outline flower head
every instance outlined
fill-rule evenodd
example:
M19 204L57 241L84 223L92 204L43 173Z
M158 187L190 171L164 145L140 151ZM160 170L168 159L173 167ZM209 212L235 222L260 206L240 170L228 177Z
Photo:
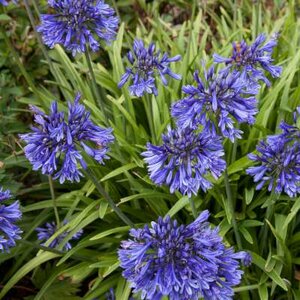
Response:
M278 35L274 35L269 41L264 44L266 37L264 34L260 34L256 39L252 45L247 45L245 41L233 43L233 52L231 58L227 58L214 54L214 61L218 63L226 63L229 69L234 69L240 71L242 78L244 78L252 88L259 88L258 80L263 80L269 87L270 82L265 75L264 71L269 72L274 79L280 76L282 71L282 67L276 66L272 64L274 60L272 59L272 55L273 49L277 44L277 39Z
M99 39L103 40L108 43L115 38L119 20L115 15L114 10L102 0L48 0L49 6L53 8L55 12L54 14L45 14L41 15L41 24L38 28L38 30L42 35L45 44L52 48L57 44L63 45L68 51L72 51L74 56L78 53L86 51L86 45L88 44L92 51L97 52L100 46Z
M266 141L261 141L256 148L259 154L248 154L249 158L254 161L259 163L260 165L251 167L246 170L246 173L254 177L254 182L258 182L256 189L260 190L264 185L268 184L268 190L270 191L274 190L275 193L279 194L283 191L291 197L297 196L300 192L300 130L297 125L297 120L299 117L300 111L300 107L296 109L294 116L294 124L290 125L285 122L281 122L280 126L282 133L280 134L268 136Z
M9 190L4 191L2 187L0 189L0 251L2 252L6 251L8 252L10 248L16 246L16 240L21 239L20 235L22 232L18 226L13 223L17 222L20 219L22 215L20 210L20 206L18 201L13 202L11 205L6 205L1 202L3 202L10 199L12 197Z
M68 102L68 118L65 118L64 112L58 112L57 102L52 102L50 114L47 115L34 106L31 107L35 115L35 122L37 126L32 128L32 133L19 135L27 144L24 150L27 158L33 166L33 170L41 169L43 174L52 175L62 183L66 180L72 181L79 181L82 174L77 167L78 161L84 169L86 165L79 149L83 149L86 153L100 163L104 164L104 159L108 159L107 153L109 144L114 140L111 128L107 129L102 128L94 124L90 119L90 113L86 111L84 106L79 103L80 95L78 94L73 103ZM95 148L91 148L91 144L95 144Z
M130 282L136 293L141 292L141 299L160 299L165 295L174 300L198 300L201 296L206 300L231 300L234 293L232 287L239 284L243 273L239 268L239 260L249 260L249 254L243 251L236 254L232 248L226 248L218 232L218 228L211 229L208 222L209 213L206 209L193 223L186 225L179 225L168 217L164 219L160 217L157 222L151 222L151 226L146 225L143 229L130 229L131 239L122 242L119 252L120 265L124 269L123 276Z
M39 241L46 241L57 231L57 227L54 221L50 223L46 223L44 228L40 227L36 228L37 233ZM54 248L60 244L69 233L69 231L65 231L53 240L48 247L53 248ZM72 236L70 240L76 240L80 238L83 232L82 228ZM63 249L67 251L71 249L72 247L69 241L65 244ZM64 224L67 224L66 220L65 222L64 220ZM41 244L44 245L45 243Z
M205 191L212 186L211 182L204 177L210 172L215 178L219 177L226 167L226 163L222 158L224 151L222 145L221 138L217 136L213 136L210 132L204 131L200 133L188 128L182 130L178 128L174 130L169 127L166 135L162 135L163 145L157 146L147 143L147 151L142 153L148 166L151 180L158 185L165 184L169 186L172 194L175 190L179 190L183 194L187 194L190 198L192 193L196 195L200 188Z
M177 61L181 59L180 55L174 56L176 57L169 58L167 53L164 53L161 57L160 51L155 52L155 46L152 42L149 47L146 49L142 40L135 40L133 47L133 52L131 51L127 54L127 58L132 66L131 68L127 67L125 73L122 77L118 85L120 89L131 77L133 81L132 85L130 85L129 90L131 94L140 97L145 93L153 94L157 95L157 89L156 85L155 78L159 75L164 85L169 84L165 76L167 75L175 79L180 80L181 76L172 72L169 67L169 63Z
M189 85L182 88L182 90L187 96L172 105L172 116L176 118L178 127L186 128L189 127L196 128L200 125L207 127L216 132L220 131L223 136L228 138L233 142L235 138L241 138L242 131L234 127L235 122L253 124L255 120L257 102L255 97L256 91L247 89L247 83L241 79L239 72L229 72L229 70L222 70L216 74L215 70L213 65L207 72L204 68L204 78L202 79L197 71L194 74L194 79L196 82L196 86Z

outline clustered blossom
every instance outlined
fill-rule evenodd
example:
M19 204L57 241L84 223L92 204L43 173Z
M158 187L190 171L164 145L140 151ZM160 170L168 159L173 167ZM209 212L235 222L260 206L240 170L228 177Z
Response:
M272 56L273 48L277 45L277 41L278 35L274 35L269 41L264 44L266 38L265 34L260 34L256 39L252 45L247 45L246 41L237 42L233 43L233 52L230 58L223 57L217 54L214 54L214 61L217 63L225 63L229 69L234 70L234 69L240 71L242 78L249 84L251 88L255 88L259 89L260 86L258 82L260 79L268 85L266 86L270 86L270 82L265 75L264 71L269 72L274 79L280 76L282 71L282 67L273 65L273 61Z
M167 184L170 188L171 193L178 190L183 194L187 194L190 198L192 193L196 195L200 188L205 191L212 186L210 181L204 177L207 173L211 173L215 178L219 177L226 167L226 163L222 157L224 154L221 138L213 135L208 131L203 131L200 133L189 128L183 129L172 129L169 127L166 135L162 135L163 145L157 146L147 143L147 151L143 152L142 154L147 162L151 180L158 185Z
M50 238L58 229L54 221L50 223L46 223L44 228L42 227L37 227L36 229L39 241L46 241L50 239ZM47 247L54 248L60 244L69 233L69 231L65 231L53 240ZM73 235L71 239L64 245L63 250L67 251L71 249L72 247L69 241L74 240L76 240L80 238L83 232L83 230L81 229ZM68 222L64 222L65 225ZM45 243L41 244L45 246Z
M20 235L22 232L20 229L15 223L21 218L22 214L20 210L20 206L18 201L13 202L12 204L8 205L3 204L3 202L12 198L9 190L4 191L2 187L0 189L0 252L8 252L10 248L16 246L16 240L21 239Z
M285 122L281 123L280 127L282 130L282 134L272 135L267 137L266 141L260 141L256 148L258 153L259 154L250 154L248 155L250 159L260 164L246 169L246 173L254 177L254 182L258 182L256 189L260 190L264 185L268 185L268 191L273 191L278 194L279 194L283 191L291 197L297 196L300 192L300 131L296 123L300 112L300 108L299 106L294 114L294 124L290 125Z
M204 79L200 78L198 70L194 74L194 79L197 86L188 85L183 87L182 90L187 96L181 100L173 104L171 111L172 116L176 118L178 127L185 128L189 127L196 128L201 125L215 132L221 132L222 135L229 138L233 142L235 138L241 138L242 131L234 127L236 122L252 124L255 122L255 117L257 110L256 90L250 90L246 81L241 78L240 73L236 71L230 72L230 69L226 69L216 73L213 65L207 72L204 68Z
M49 6L53 8L55 12L54 14L41 14L41 24L38 29L42 36L45 44L52 48L57 44L63 45L68 51L72 51L74 57L77 53L86 52L86 44L95 52L99 50L100 45L99 40L103 40L108 43L112 41L115 37L119 21L118 17L115 16L115 11L107 4L102 0L63 0L48 0Z
M226 248L218 232L218 228L211 229L208 222L209 213L206 209L193 223L186 225L178 225L176 220L172 221L169 217L164 219L160 217L157 222L151 222L151 226L146 225L141 229L130 229L131 239L122 242L119 252L120 265L124 269L123 276L130 281L135 293L141 292L141 299L160 300L164 295L173 300L198 300L201 296L206 300L231 300L234 293L232 288L240 283L243 272L239 268L239 259L244 264L251 264L251 255L243 251L235 253L233 248Z
M180 54L174 57L169 58L167 53L164 53L161 57L160 51L155 52L155 46L152 42L146 49L142 40L135 40L133 46L133 53L131 50L127 55L128 60L132 66L131 68L127 67L125 73L122 77L118 85L120 89L128 80L132 79L132 85L129 86L129 90L131 94L135 96L140 97L145 93L157 95L156 77L159 75L163 84L165 85L169 84L165 76L167 75L177 80L181 79L181 76L172 72L169 67L169 63L179 61L181 58Z
M66 121L64 113L58 111L57 102L54 101L51 106L51 110L49 116L33 106L31 108L34 113L36 127L32 127L32 132L19 136L28 144L24 149L27 158L33 166L33 170L41 169L43 174L52 175L54 179L58 179L62 184L65 180L74 181L79 181L82 174L77 166L78 162L86 169L86 164L81 154L82 148L86 154L92 157L99 163L104 164L104 159L108 159L107 153L109 144L114 141L111 128L105 129L94 124L90 119L90 113L86 111L84 106L79 103L80 95L78 94L73 103L68 102L68 117ZM91 148L91 144L95 144L95 148Z

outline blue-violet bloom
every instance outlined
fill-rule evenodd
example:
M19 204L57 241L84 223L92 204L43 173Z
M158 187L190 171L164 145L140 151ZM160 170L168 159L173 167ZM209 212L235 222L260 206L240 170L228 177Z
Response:
M56 225L55 222L50 222L52 223L47 223L46 222L45 227L38 227L36 228L38 239L41 241L45 241L45 242L58 230ZM69 231L66 231L62 233L51 242L47 247L54 248L60 244L63 240L69 233ZM77 231L64 246L63 250L67 251L71 249L72 247L69 241L74 240L76 240L80 238L83 232L82 228L81 230ZM64 225L67 224L66 220L65 222L64 220ZM45 243L41 244L45 246Z
M271 74L272 78L276 78L280 76L282 71L282 67L273 65L273 61L272 56L273 49L277 44L278 33L274 35L269 41L265 43L266 38L265 34L260 34L256 39L252 45L247 45L246 41L237 42L233 43L233 52L230 58L223 57L217 54L214 54L214 61L217 63L225 63L228 68L240 71L242 79L243 77L245 81L247 81L250 87L253 88L259 89L260 85L257 83L260 79L268 85L266 86L270 86L270 82L265 75L265 71Z
M0 189L0 252L8 252L10 248L16 246L16 240L21 239L20 235L22 232L18 226L15 223L21 218L22 214L20 210L20 206L18 201L13 202L12 204L8 205L3 204L3 202L12 198L12 196L9 190L4 191L2 187Z
M99 163L104 164L104 159L108 159L107 153L109 149L109 144L114 141L111 128L106 129L98 126L93 123L90 118L90 113L86 111L85 107L79 103L80 97L78 93L73 103L68 102L68 118L65 118L64 112L59 112L57 102L52 102L50 114L48 115L44 113L35 106L31 106L37 126L32 128L32 132L19 136L28 144L24 149L27 158L33 166L33 170L41 169L43 174L52 175L54 179L59 179L61 184L66 180L79 182L82 175L76 164L79 162L83 168L86 168L86 164L81 154L82 148L86 154L92 157ZM90 145L95 145L95 149Z
M268 136L265 141L260 141L256 148L258 153L256 154L248 154L249 158L260 164L257 166L250 167L245 171L249 174L254 177L254 182L258 182L256 189L260 190L264 185L268 185L268 190L279 194L283 191L291 197L297 196L300 192L300 134L299 123L300 107L298 107L294 114L294 124L290 125L282 120L280 126L282 133L275 135Z
M235 253L233 248L226 248L219 234L218 227L212 229L207 221L210 213L206 210L202 212L194 222L188 225L178 225L176 220L171 220L169 216L164 219L160 217L157 222L151 222L150 226L146 225L141 229L130 229L130 239L122 242L119 254L120 265L124 270L122 274L131 284L135 293L141 292L141 299L158 300L165 296L173 300L197 300L202 297L206 300L231 300L234 294L233 287L240 283L243 273L240 269L239 261L251 263L251 258L248 252L243 251Z
M162 135L163 145L157 146L147 143L147 150L141 154L148 165L148 170L150 174L150 178L155 184L160 185L167 184L170 188L171 193L177 190L183 194L187 194L190 198L192 194L197 194L200 187L204 192L211 187L212 183L205 177L208 173L212 174L214 178L218 178L224 170L226 166L226 161L222 158L224 154L221 138L208 131L197 132L189 128L181 129L168 127L167 134Z
M220 132L224 137L228 137L233 142L235 138L241 138L242 131L234 127L236 122L252 124L255 122L255 116L257 112L257 101L255 97L257 91L248 89L247 82L241 79L239 72L231 72L228 70L223 70L216 73L213 65L207 72L204 68L204 75L202 79L197 70L194 74L194 78L196 86L189 85L183 86L182 91L186 94L186 97L174 103L171 109L172 116L176 118L178 127L185 128L189 127L196 128L201 125L215 132Z
M100 46L99 39L108 43L112 41L115 37L119 21L118 17L116 17L114 9L112 8L102 0L48 0L49 6L53 8L54 12L53 14L41 14L41 24L38 28L38 30L41 34L45 44L52 48L57 44L63 45L68 51L72 51L73 57L77 53L81 53L86 51L87 44L91 49L94 52L98 51Z
M8 5L10 1L2 0L0 0L0 4L4 5L2 6L7 6ZM15 0L11 1L15 4L17 4L17 0Z
M123 75L118 85L120 89L128 80L132 79L133 83L129 86L129 90L132 95L139 97L143 96L145 93L157 95L157 91L156 78L158 74L161 80L164 85L169 84L165 76L167 75L177 80L181 80L181 76L172 72L169 67L169 63L179 61L182 57L179 55L174 56L176 57L169 58L167 53L164 53L161 57L160 51L155 52L155 46L152 42L148 48L145 47L143 41L135 39L133 47L133 52L131 51L127 54L127 58L132 66L126 68L126 71Z

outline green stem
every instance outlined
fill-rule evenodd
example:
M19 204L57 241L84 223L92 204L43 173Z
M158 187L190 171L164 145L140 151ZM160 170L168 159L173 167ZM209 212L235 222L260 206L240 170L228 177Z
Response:
M105 96L103 90L98 87L96 80L94 71L92 65L91 57L90 55L89 48L86 44L85 51L85 55L89 71L91 79L93 93L98 105L102 112L106 121L107 121L107 117L104 109L104 105L102 100L104 100Z
M85 172L94 184L97 189L101 195L105 198L113 210L123 221L123 222L131 227L134 227L134 225L132 221L128 218L127 217L116 205L115 203L104 189L97 179L88 167L86 170L85 168Z
M9 48L10 52L12 55L17 65L32 91L38 96L39 94L30 76L27 72L21 61L21 60L18 54L14 48L10 40L7 36L3 26L0 26L0 31L8 48Z
M38 16L40 16L39 6L38 5L35 0L32 0L32 3L35 11Z
M231 190L227 168L226 167L224 174L224 182L227 196L228 204L231 215L231 224L233 227L234 232L236 240L239 250L243 249L242 248L242 244L240 235L238 229L235 217L235 213L233 203L232 193Z
M56 220L57 228L60 228L60 221L57 205L54 189L52 177L49 175L48 177L50 190L51 196L53 203L53 207Z
M230 163L232 164L234 161L235 163L237 151L238 141L236 137L234 140L234 142L232 148L231 154L231 158ZM238 127L237 129L239 129L239 124Z
M198 215L197 216L197 211L195 206L194 199L191 197L190 196L189 201L191 208L194 219L196 219Z
M29 5L28 0L24 0L25 7L30 21L32 27L36 36L37 40L39 44L43 54L46 59L51 71L51 72L55 78L55 74L53 65L50 57L44 45L40 35L37 30L35 25L35 21Z
M260 287L260 284L253 284L255 285L250 285L238 287L233 289L235 293L246 291L249 291L257 289ZM273 286L272 285L272 283L267 283L266 285L269 287Z
M153 120L153 114L152 109L151 96L148 94L147 94L142 97L148 121L148 123L150 130L150 134L153 140L151 141L154 142L155 142L155 132Z
M265 218L265 220L267 220L271 222L272 217L274 213L274 204L272 203L277 197L277 195L275 193L275 187L273 187L270 197L270 202L268 206L267 207ZM260 244L265 245L266 245L269 228L268 224L265 222L262 228L259 236L262 243ZM263 253L266 248L265 246L262 248L263 252L262 250Z
M233 24L234 22L233 27L233 31L236 32L236 28L237 16L237 0L234 0L234 9Z

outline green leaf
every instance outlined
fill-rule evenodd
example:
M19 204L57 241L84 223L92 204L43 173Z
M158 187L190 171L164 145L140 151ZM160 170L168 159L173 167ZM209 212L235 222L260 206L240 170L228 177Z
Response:
M126 171L127 171L136 167L138 166L134 163L130 163L128 164L123 166L116 169L104 176L101 180L102 183L104 181L110 179L123 173Z
M257 254L253 252L251 252L252 257L253 259L253 263L258 266L261 270L263 270L268 277L269 277L278 285L287 292L288 289L285 282L275 270L276 269L274 269L269 272L268 273L265 269L266 262L262 257Z
M2 289L0 293L0 299L4 299L3 298L6 294L18 281L24 277L30 272L42 264L50 260L58 257L62 255L46 252L42 252L41 254L35 257L29 261L14 274Z
M91 240L91 241L105 237L112 234L119 233L127 232L130 228L129 226L122 226L124 227L119 227L110 229L100 233L96 235L89 239Z

